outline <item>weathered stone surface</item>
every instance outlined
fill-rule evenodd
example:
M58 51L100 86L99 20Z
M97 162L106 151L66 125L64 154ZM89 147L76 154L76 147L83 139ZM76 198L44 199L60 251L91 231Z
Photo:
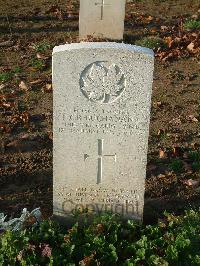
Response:
M84 39L88 36L91 36L99 38L107 38L117 40L123 39L124 26L125 10L125 6L126 0L80 0L80 6L79 27L79 35L80 39Z
M143 214L144 192L147 156L150 113L154 55L151 50L136 46L113 43L80 43L60 46L54 48L53 57L54 121L54 214L63 217L69 217L73 210L82 210L87 208L98 213L105 211L119 212L126 217L141 219Z

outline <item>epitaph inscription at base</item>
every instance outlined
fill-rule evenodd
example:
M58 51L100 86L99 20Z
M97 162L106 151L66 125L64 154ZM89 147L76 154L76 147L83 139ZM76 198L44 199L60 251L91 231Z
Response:
M135 46L112 43L81 43L54 47L53 58L54 119L54 214L63 217L68 217L78 210L82 211L86 209L92 212L99 213L106 211L117 212L128 218L142 219L144 200L144 190L146 170L151 98L151 91L153 76L153 68L154 56L151 50Z

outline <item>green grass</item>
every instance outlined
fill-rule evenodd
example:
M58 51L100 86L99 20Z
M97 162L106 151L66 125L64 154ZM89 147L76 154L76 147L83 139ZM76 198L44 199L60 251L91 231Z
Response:
M190 21L186 21L184 24L184 28L190 30L195 30L200 29L200 20L188 20Z
M45 43L41 43L34 45L35 50L38 52L45 52L47 50L51 49L51 45L47 43L43 42Z
M160 39L155 37L146 37L140 40L137 40L135 43L136 45L146 47L151 49L156 50L161 47L164 48L166 48L167 47L165 43L164 44L163 40Z
M197 172L200 171L200 162L193 162L192 165L192 169Z
M31 60L29 65L37 70L43 70L45 66L45 64L44 60L35 58L31 59Z
M124 266L145 266L149 265L176 266L187 265L200 266L200 210L196 211L190 210L180 217L165 213L166 217L156 225L141 225L131 220L126 221L122 221L120 216L114 215L107 215L97 216L92 224L85 221L81 226L77 223L67 230L58 226L55 222L50 221L44 221L37 227L27 229L17 232L12 232L8 231L0 233L0 266L15 265L54 265L67 266L78 265L91 266L95 265Z
M189 159L191 160L192 164L192 169L197 172L200 171L200 151L193 151L189 153Z
M16 74L18 74L22 72L22 69L20 67L16 67L15 69L8 72L4 72L0 73L0 81L2 82L6 82L13 78Z
M4 73L0 73L0 81L2 82L6 82L10 80L13 76L14 75L10 72L6 72Z
M190 160L195 161L199 161L200 163L200 151L191 151L189 154L189 156Z
M170 165L169 164L170 169L174 171L176 173L178 173L182 171L183 169L183 162L181 160L177 159L172 159Z
M160 140L166 140L168 137L167 133L164 132L160 134Z
M18 110L19 112L23 112L27 110L27 104L22 100L18 100Z

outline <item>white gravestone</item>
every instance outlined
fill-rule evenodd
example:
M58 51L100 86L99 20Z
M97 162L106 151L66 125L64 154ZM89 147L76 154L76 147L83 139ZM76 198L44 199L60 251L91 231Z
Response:
M154 56L152 50L131 45L112 43L81 43L77 44L71 44L55 47L53 53L53 77L54 101L54 215L62 217L69 217L75 210L83 211L87 209L92 212L99 213L107 211L120 213L125 217L142 219L143 211L147 156L151 98L153 74Z
M125 10L125 6L126 0L80 0L80 4L79 27L79 39L85 39L89 36L100 38L107 38L112 39L119 40L123 39L124 26Z

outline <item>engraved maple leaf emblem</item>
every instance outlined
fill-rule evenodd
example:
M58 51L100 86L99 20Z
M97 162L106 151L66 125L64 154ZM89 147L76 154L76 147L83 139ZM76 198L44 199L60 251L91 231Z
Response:
M114 64L109 65L108 62L99 61L91 64L82 72L80 82L81 90L86 98L93 102L102 103L111 103L118 99L122 94L125 90L126 82L124 75L118 66Z

